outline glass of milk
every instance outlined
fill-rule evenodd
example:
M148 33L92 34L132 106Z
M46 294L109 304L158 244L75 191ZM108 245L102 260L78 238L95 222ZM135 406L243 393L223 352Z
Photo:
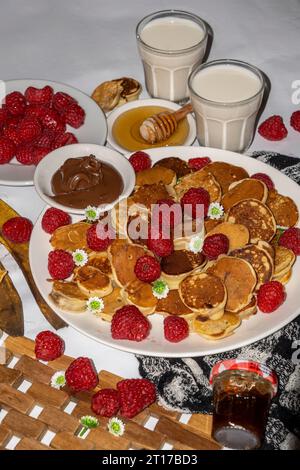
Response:
M250 145L254 135L256 118L261 104L265 86L265 80L261 72L255 67L242 61L226 59L213 61L200 65L193 70L188 81L192 104L195 112L197 127L197 137L200 145L241 152L245 151Z
M164 99L182 103L188 99L189 95L187 83L189 75L195 65L201 63L206 50L207 38L207 29L203 20L197 16L187 12L176 10L164 10L148 15L139 22L136 29L137 42L139 51L143 64L147 91L152 97Z

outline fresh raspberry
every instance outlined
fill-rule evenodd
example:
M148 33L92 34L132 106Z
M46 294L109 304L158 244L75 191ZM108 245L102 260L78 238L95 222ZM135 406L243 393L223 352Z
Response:
M19 134L20 141L24 143L30 143L37 139L41 134L42 132L42 128L40 123L37 118L31 117L25 117L19 124L17 129Z
M195 158L192 158L188 160L188 166L194 170L196 171L200 170L206 166L210 163L211 163L211 159L208 157L199 157Z
M74 104L78 103L77 102L73 97L66 93L62 92L58 92L54 94L52 104L54 109L60 113L63 113L69 105Z
M55 138L53 143L52 145L52 149L56 149L64 146L73 144L78 143L78 140L74 134L69 132L65 132L65 133L60 134Z
M25 98L21 92L15 91L13 92L8 94L5 99L6 107L9 113L14 116L21 116L24 114L26 107L26 102Z
M300 110L293 112L290 119L290 123L291 127L293 127L296 131L300 132Z
M34 150L33 162L36 166L50 151L51 153L51 148L49 147L35 147Z
M82 126L85 120L85 112L83 108L79 105L76 103L72 103L74 104L69 105L63 114L65 119L65 122L72 127L77 129L78 128Z
M63 340L56 334L49 331L42 331L36 336L35 341L35 352L36 358L45 361L52 361L58 358L63 355L65 348L65 344Z
M229 249L229 240L227 236L223 234L217 234L219 233L212 235L206 237L204 241L203 248L203 253L209 260L213 260L218 258L219 255L223 254L227 254Z
M6 121L4 126L6 127L10 127L17 128L19 124L24 118L24 116L15 116L9 115Z
M197 214L197 206L203 205L203 216L206 217L208 212L208 210L210 203L210 196L208 192L203 188L190 188L182 197L180 201L184 211L186 211L193 218L199 217L199 214Z
M106 251L109 246L112 243L114 235L111 230L102 224L100 223L91 225L87 232L87 243L90 249L94 251Z
M263 137L268 140L273 141L279 141L283 139L287 136L288 132L284 124L282 117L278 115L273 115L266 120L262 123L260 125L258 128L258 133Z
M174 244L172 239L166 235L161 230L157 230L155 227L151 227L151 231L150 229L149 232L147 243L148 248L155 254L160 257L164 257L170 255L174 250Z
M45 115L49 109L50 108L46 105L36 104L28 104L25 111L25 116L32 117L34 117L40 120L42 120Z
M128 418L132 418L156 401L156 389L154 383L147 379L128 379L120 381L117 385L117 389L119 393L120 401L120 413L123 417Z
M99 379L95 367L93 363L89 358L83 357L79 357L72 362L67 369L65 373L65 376L67 384L72 390L76 392L92 390L98 385Z
M58 133L62 133L65 132L66 128L65 120L64 119L57 111L53 109L49 109L41 120L43 126L48 129Z
M12 126L8 126L4 128L3 132L3 136L9 139L10 140L17 146L22 143L22 140L20 136L19 132L16 127Z
M167 341L175 343L179 342L183 340L188 337L189 333L189 327L187 322L184 318L175 316L167 316L164 320L164 335Z
M44 148L51 148L56 137L56 134L51 131L47 130L49 129L44 129L42 133L38 139L34 142L35 147Z
M15 154L16 148L14 143L9 139L5 137L0 137L0 164L4 164L9 163Z
M19 162L20 163L24 165L33 165L34 163L34 147L30 144L23 144L17 148L15 156L16 156L16 158Z
M180 205L171 199L162 199L157 201L153 208L152 213L152 223L156 224L161 230L166 230L170 228L174 228L176 224L177 226L182 220L182 211ZM164 211L164 205L168 206L169 208L173 208L172 212L168 210Z
M151 160L150 156L146 153L142 151L137 151L130 156L129 160L134 169L136 173L141 171L144 170L151 168Z
M24 243L29 241L31 234L33 226L32 222L28 219L23 217L13 217L8 220L3 224L2 229L2 233L4 237L14 243Z
M154 281L160 277L161 273L160 263L152 256L146 255L140 257L137 261L135 265L134 271L138 279L144 282L150 283Z
M112 318L111 327L111 333L113 339L124 340L136 341L138 342L144 340L148 336L151 327L149 322L147 318L143 316L143 315L137 307L133 305L128 305L116 310L116 311Z
M272 180L267 174L263 173L256 173L251 176L252 179L256 179L261 181L265 183L268 189L274 189L275 186Z
M3 105L1 109L0 107L0 131L3 128L6 122L8 117L8 113L6 108L5 105L4 106Z
M284 302L285 298L285 291L283 286L280 282L276 281L269 281L262 285L259 290L257 295L257 299L258 307L263 313L270 313L278 309L280 305Z
M72 255L68 252L60 249L55 250L50 252L48 256L48 270L50 275L52 279L62 280L67 278L71 275L73 271L75 266Z
M119 398L119 394L117 390L108 388L106 389L102 389L95 394L92 398L91 403L91 408L94 413L101 416L106 417L112 417L116 415L119 410L120 406Z
M55 208L48 208L44 214L42 218L41 225L43 229L46 233L51 234L58 228L62 226L67 225L71 223L71 219L70 215L62 210Z
M45 87L38 89L40 88L33 87L31 86L26 89L25 93L25 97L29 104L50 104L52 100L53 94L53 89L51 86L47 85Z
M300 228L294 227L292 227L288 229L280 236L278 244L287 248L293 251L296 256L300 256Z

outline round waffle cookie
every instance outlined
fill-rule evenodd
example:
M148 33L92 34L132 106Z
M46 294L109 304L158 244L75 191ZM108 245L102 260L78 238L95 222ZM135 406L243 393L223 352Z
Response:
M177 157L168 157L162 159L155 163L154 167L159 166L160 166L171 169L172 170L176 173L177 179L182 177L192 172L192 169L189 167L187 162Z
M273 215L269 208L264 204L262 202L255 199L247 199L236 204L230 208L227 214L227 221L231 223L238 223L244 225L248 228L250 236L250 243L255 243L260 240L263 240L268 242L272 239L276 232L276 223Z
M237 203L246 199L251 199L253 198L259 200L264 203L266 202L268 195L268 189L266 185L262 181L254 179L248 178L231 184L228 191L223 196L221 202L223 206L225 211L227 211L233 206Z
M172 315L184 317L186 320L190 320L194 316L194 312L185 305L182 301L180 297L179 293L177 289L171 289L168 294L166 298L159 299L156 306L155 312L164 315Z
M195 315L192 322L192 330L198 334L206 339L211 340L216 340L224 338L232 334L233 331L241 324L241 320L238 315L230 313L225 313L220 319L214 320L204 317L200 315Z
M249 177L249 175L246 170L241 167L223 162L212 162L205 167L201 170L205 173L211 173L215 178L220 185L223 193L227 192L230 185L235 182L242 180Z
M69 311L73 313L82 313L86 308L88 298L78 287L76 282L62 281L55 280L52 284L52 289L49 295L50 299L62 310Z
M275 189L269 191L268 197L266 203L272 212L276 221L277 225L284 227L291 227L297 224L299 217L298 209L295 203L292 199L287 196L280 195Z
M88 297L92 297L96 296L103 297L111 293L113 289L110 278L105 274L95 267L86 265L76 269L76 271L73 279L77 284L82 293Z
M143 282L137 279L130 282L122 291L122 295L126 303L132 304L139 308L139 309L144 315L148 315L153 313L156 307L157 303L157 298L153 296L151 284Z
M200 170L182 177L174 187L178 200L180 200L185 193L191 188L204 188L209 193L210 197L210 202L216 202L221 200L222 193L220 185L211 173L204 172Z
M178 289L180 281L188 274L195 269L201 269L205 265L206 261L205 256L201 253L194 253L190 251L186 250L177 250L168 256L161 258L161 269L162 271L161 276L167 283L170 289Z
M245 225L239 224L235 224L227 222L222 222L215 227L207 233L207 236L210 236L214 234L224 234L229 240L229 250L234 250L242 247L249 243L249 231Z

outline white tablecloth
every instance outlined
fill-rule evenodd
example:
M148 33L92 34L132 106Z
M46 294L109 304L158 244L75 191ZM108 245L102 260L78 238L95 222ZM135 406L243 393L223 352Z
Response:
M209 59L234 58L247 61L261 68L268 76L272 84L271 94L262 118L275 114L281 114L288 124L290 114L298 107L292 100L292 83L300 78L300 27L300 0L188 0L183 1L147 0L25 0L1 1L0 56L0 79L40 78L64 82L79 88L89 95L100 82L122 76L133 76L144 84L142 67L137 52L135 38L135 27L139 19L152 11L171 8L183 9L196 13L207 21L215 32ZM58 332L66 340L66 353L73 356L88 355L94 360L97 366L127 377L138 377L137 362L133 355L103 346L91 340L69 327ZM14 282L22 297L25 316L25 334L33 338L40 330L51 328L40 313L16 265L4 251L0 251L0 258L9 269ZM16 188L0 186L0 197L22 214L34 222L44 205L32 188ZM282 142L267 142L257 135L250 150L273 150L287 154L300 156L300 134L289 129L289 137Z

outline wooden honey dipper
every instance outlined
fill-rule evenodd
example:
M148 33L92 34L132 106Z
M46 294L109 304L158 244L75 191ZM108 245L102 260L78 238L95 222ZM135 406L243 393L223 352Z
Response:
M163 112L152 116L144 120L140 127L140 134L143 139L150 144L154 144L165 140L169 138L176 130L180 121L186 117L186 115L193 111L191 103L189 103L178 110L174 112Z

